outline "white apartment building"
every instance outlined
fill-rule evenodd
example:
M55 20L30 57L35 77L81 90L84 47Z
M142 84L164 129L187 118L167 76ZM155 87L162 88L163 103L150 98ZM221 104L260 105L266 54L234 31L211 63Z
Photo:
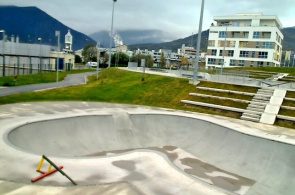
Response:
M279 67L282 56L282 47L283 35L280 29L282 29L282 25L277 16L268 16L260 13L254 14L239 14L232 16L218 16L214 17L214 21L216 21L217 25L212 25L209 30L208 46L207 50L206 63L206 68L225 67Z

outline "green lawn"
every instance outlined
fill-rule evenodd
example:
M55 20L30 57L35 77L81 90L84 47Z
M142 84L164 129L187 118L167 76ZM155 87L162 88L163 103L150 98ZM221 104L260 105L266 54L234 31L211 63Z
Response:
M254 87L250 87L238 85L234 85L221 83L213 82L203 81L197 86L200 87L217 88L221 89L237 91L240 91L252 93L256 93L258 90L258 88Z
M145 81L142 81L142 74L111 68L101 72L99 76L99 80L96 80L96 76L89 77L89 83L85 85L69 87L38 92L32 92L2 97L0 97L0 104L5 104L21 102L42 101L91 101L130 104L160 107L206 113L211 114L215 114L237 118L241 115L238 113L222 111L217 109L210 109L202 107L185 105L180 101L184 99L190 99L189 93L195 91L195 86L188 84L188 79L184 79L145 74Z
M287 73L291 74L288 76L294 76L295 74L295 68L285 67L243 67L239 68L234 68L232 69L237 70L254 71L260 71L258 72L262 71L263 73L263 74L280 73Z
M114 68L110 68L101 72L97 81L95 76L89 77L89 81L86 85L74 86L44 91L24 93L15 95L0 97L0 105L13 103L39 101L88 101L143 105L189 111L226 116L234 118L240 118L241 114L239 113L197 106L183 104L180 100L193 100L240 108L246 108L247 104L207 98L202 98L190 96L189 93L196 92L196 86L188 84L188 79L176 78L145 74L145 81L142 81L143 73L137 73L121 70ZM228 89L233 90L245 91L255 93L258 88L240 86L202 81L199 86ZM277 125L281 126L288 125L288 122L280 121Z
M35 84L42 83L46 83L55 82L56 80L56 72L46 72L48 73L43 73L27 75L19 75L17 81L17 86ZM59 72L59 81L64 80L65 77L69 74L74 74L88 72L92 72L96 70L90 69L86 70L75 70L64 72ZM14 80L15 80L14 76L8 76L4 77L0 77L0 86L15 86L15 84Z
M236 99L245 100L251 101L253 97L253 96L237 94L225 92L220 92L205 90L200 89L196 89L193 93L197 93L202 94L215 96L219 97L223 97Z
M286 97L291 98L295 98L295 92L288 91L286 95Z

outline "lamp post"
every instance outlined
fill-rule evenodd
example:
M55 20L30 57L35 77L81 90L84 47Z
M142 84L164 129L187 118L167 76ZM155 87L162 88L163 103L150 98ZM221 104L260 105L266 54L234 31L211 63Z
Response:
M59 57L60 43L60 31L55 31L55 36L59 37L58 38L58 42L57 43L58 47L57 52L57 56L56 69L57 75L56 82L58 82L59 78L58 79L59 75L58 77L59 65Z
M97 42L97 81L98 79L98 70L100 62L100 44L101 43Z
M227 28L229 24L225 24L226 29L225 34L224 40L223 55L223 62L221 66L221 70L220 74L223 75L223 67L225 64L225 48L227 45Z
M197 74L198 76L199 60L200 49L201 39L202 28L203 16L204 4L204 0L202 0L201 9L200 16L199 27L198 38L197 45L196 60L194 70L193 80L196 81L197 81L198 77Z
M113 0L113 4L112 15L111 30L110 38L110 42L109 57L109 62L108 67L112 66L111 65L111 53L112 43L113 39L112 41L113 37L113 28L114 14L115 2L117 2L117 0Z
M0 33L3 33L3 45L2 52L3 64L3 68L2 66L3 70L3 74L2 74L4 78L5 74L5 58L4 54L5 46L5 30L0 30Z
M40 65L39 72L43 73L42 72L42 68L41 55L41 46L42 38L39 37L38 39L39 43L39 59Z

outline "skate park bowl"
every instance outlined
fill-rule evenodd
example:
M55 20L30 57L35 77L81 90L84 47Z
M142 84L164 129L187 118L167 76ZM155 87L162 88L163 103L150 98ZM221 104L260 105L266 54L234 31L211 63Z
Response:
M69 161L84 162L80 164L97 159L120 157L121 161L112 162L113 165L133 171L137 164L127 159L128 155L143 152L159 154L167 161L169 165L179 173L189 178L212 186L218 191L225 194L295 194L295 146L292 144L266 138L258 134L254 134L247 130L248 127L221 119L213 118L209 116L200 117L194 114L163 110L144 109L139 112L133 108L112 109L110 106L109 111L96 113L92 111L86 114L79 113L56 116L45 117L41 119L22 122L7 131L4 137L4 142L19 153L35 156L47 155L59 161L65 160ZM164 194L164 191L146 191L142 194ZM141 187L136 185L136 176L133 183L141 192ZM145 161L143 156L140 161Z

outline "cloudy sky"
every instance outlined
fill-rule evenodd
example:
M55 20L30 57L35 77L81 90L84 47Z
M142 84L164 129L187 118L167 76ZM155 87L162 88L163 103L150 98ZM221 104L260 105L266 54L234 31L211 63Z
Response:
M163 30L177 38L183 38L197 32L198 28L200 14L201 0L118 0L115 6L114 30L151 29ZM76 30L89 35L92 33L103 30L110 30L113 0L52 0L48 1L42 0L0 0L0 5L31 6L36 6L66 25ZM238 13L242 13L259 12L265 15L277 15L284 27L295 26L295 11L294 0L205 0L205 5L203 25L203 30L208 29L213 20L213 16L232 15Z

